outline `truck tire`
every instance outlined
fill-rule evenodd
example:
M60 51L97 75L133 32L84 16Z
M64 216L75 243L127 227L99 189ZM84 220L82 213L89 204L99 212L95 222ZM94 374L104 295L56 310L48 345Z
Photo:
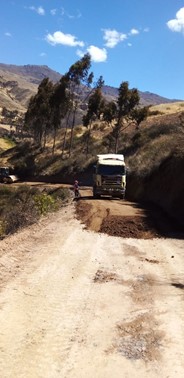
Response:
M100 196L98 193L97 195L96 188L97 187L93 187L93 197L96 198L100 198Z

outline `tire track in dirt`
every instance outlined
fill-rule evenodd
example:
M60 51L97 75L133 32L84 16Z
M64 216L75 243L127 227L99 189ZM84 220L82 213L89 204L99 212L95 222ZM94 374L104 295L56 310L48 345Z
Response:
M8 261L11 256L11 269L20 257L21 269L14 275L6 277L1 293L0 330L0 377L5 378L26 377L51 378L84 378L88 377L109 378L123 376L137 378L147 377L152 378L171 376L175 378L182 378L184 371L183 357L184 337L184 307L182 286L183 268L183 240L161 239L144 240L119 238L84 230L84 226L75 219L74 206L71 205L57 214L52 214L46 219L42 220L38 228L31 227L21 232L2 242L2 257L8 269Z

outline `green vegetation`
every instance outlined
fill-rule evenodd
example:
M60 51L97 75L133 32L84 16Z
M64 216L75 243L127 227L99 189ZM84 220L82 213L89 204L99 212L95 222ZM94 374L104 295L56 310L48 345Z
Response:
M70 196L69 190L60 188L47 190L45 189L41 192L38 188L25 186L21 186L17 188L8 186L1 184L0 189L0 238L15 232L19 229L34 223L39 219L41 215L46 215L48 212L57 210L64 204L66 204Z

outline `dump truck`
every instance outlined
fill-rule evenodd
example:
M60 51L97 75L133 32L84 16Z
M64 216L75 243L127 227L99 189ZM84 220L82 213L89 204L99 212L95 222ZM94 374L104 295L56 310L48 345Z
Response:
M102 154L97 156L97 162L94 167L93 180L93 196L98 199L100 196L105 195L113 197L125 198L126 184L126 167L124 159L124 155L120 154Z
M5 183L9 184L14 182L18 180L17 176L10 174L10 170L9 167L0 167L0 183Z

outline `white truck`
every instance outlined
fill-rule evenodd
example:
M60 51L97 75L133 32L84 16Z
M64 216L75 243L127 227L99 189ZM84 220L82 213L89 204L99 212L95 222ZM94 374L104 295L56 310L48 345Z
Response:
M126 167L124 159L124 155L120 154L104 154L100 155L97 155L97 163L94 167L93 182L93 196L98 199L102 195L106 195L114 197L125 198L126 184Z

